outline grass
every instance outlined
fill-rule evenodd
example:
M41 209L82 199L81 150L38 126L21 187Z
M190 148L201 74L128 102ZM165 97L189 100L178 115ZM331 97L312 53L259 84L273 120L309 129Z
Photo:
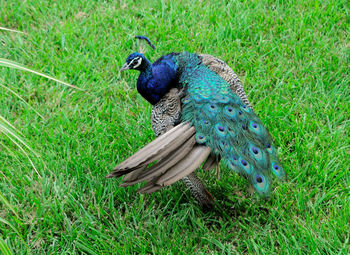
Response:
M207 3L203 1L93 1L89 0L49 1L1 1L0 27L16 31L0 30L0 58L11 60L76 86L82 90L68 87L34 74L7 67L0 67L0 115L18 130L28 146L38 153L38 158L29 151L30 161L7 136L0 134L0 251L5 254L239 254L349 254L350 189L350 153L349 140L350 90L349 7L346 1L232 1ZM116 163L130 155L154 137L150 125L150 106L138 94L135 88L137 73L129 72L121 76L118 71L129 54L137 49L133 35L148 35L157 47L156 51L147 50L146 54L152 60L171 51L187 51L213 54L228 62L242 79L254 108L269 129L280 149L280 155L289 176L287 183L277 184L270 200L263 200L248 194L245 181L224 169L220 181L211 173L199 173L217 200L218 208L211 212L202 212L180 182L153 195L140 195L135 193L137 187L126 189L118 187L120 180L108 180L104 177ZM31 159L38 172L32 167Z

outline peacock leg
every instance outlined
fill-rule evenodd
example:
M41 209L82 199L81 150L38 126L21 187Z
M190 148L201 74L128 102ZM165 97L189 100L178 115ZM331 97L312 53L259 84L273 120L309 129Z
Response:
M196 199L203 208L207 208L209 209L213 207L214 205L214 200L212 196L205 187L201 180L198 177L195 172L192 172L192 173L182 179L184 183L190 191L195 199Z
M218 163L216 167L216 174L218 181L220 178L220 164Z

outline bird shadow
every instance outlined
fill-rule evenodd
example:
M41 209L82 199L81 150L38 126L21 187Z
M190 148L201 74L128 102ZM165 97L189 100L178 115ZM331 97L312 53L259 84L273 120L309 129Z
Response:
M271 206L268 199L260 199L255 195L250 195L248 191L237 191L237 189L233 192L222 186L211 187L210 191L215 199L215 205L211 208L202 208L193 197L188 189L184 192L180 189L175 187L168 192L160 194L161 197L159 201L166 201L166 205L162 202L158 204L159 209L163 211L163 215L169 217L173 216L175 214L181 214L185 210L192 210L191 216L195 218L202 218L205 226L209 228L221 229L229 224L230 226L239 224L240 223L246 225L253 223L264 227L268 222ZM188 224L193 224L193 219L188 219ZM164 194L167 198L163 198Z

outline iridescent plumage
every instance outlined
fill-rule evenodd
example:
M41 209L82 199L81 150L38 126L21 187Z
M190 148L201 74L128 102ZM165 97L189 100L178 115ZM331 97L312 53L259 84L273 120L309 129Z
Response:
M268 132L252 109L240 83L236 83L238 79L230 68L226 68L219 60L208 55L200 55L183 52L185 53L172 53L161 58L141 71L138 81L138 89L143 87L143 96L154 105L157 114L163 116L169 107L177 114L182 113L181 119L170 114L162 119L165 124L151 120L160 131L159 134L169 131L158 138L125 161L118 165L108 177L114 177L127 174L123 186L128 186L147 180L146 186L139 191L147 193L154 192L162 187L167 186L188 175L192 176L195 169L207 160L204 168L210 168L216 162L215 158L223 159L226 166L247 178L258 193L268 196L271 184L271 176L274 175L283 181L285 173L278 159L276 150L273 146L271 137ZM220 70L223 65L227 71L220 76ZM172 125L176 125L179 121L181 125L171 130ZM155 165L149 166L153 161L158 161ZM167 108L166 102L171 102ZM188 178L189 183L194 179ZM210 193L207 199L211 198ZM167 99L172 97L172 101ZM173 104L173 109L169 106ZM170 122L170 126L165 126Z
M190 122L196 129L196 143L202 144L211 148L214 154L221 156L227 166L231 169L245 176L251 183L257 192L264 195L268 194L270 188L271 178L271 173L281 179L285 179L285 173L280 163L270 135L256 114L243 102L239 96L232 92L228 83L202 63L199 57L196 54L184 53L177 56L177 63L179 66L179 82L185 89L186 96L182 101L182 122Z

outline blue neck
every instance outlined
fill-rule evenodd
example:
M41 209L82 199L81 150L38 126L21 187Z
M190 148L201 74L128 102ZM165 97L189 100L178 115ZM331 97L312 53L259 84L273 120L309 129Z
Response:
M172 87L176 86L176 68L175 63L168 59L166 61L156 62L152 65L148 60L144 61L144 65L138 78L137 85L137 89L140 94L149 102L153 105L157 103Z

